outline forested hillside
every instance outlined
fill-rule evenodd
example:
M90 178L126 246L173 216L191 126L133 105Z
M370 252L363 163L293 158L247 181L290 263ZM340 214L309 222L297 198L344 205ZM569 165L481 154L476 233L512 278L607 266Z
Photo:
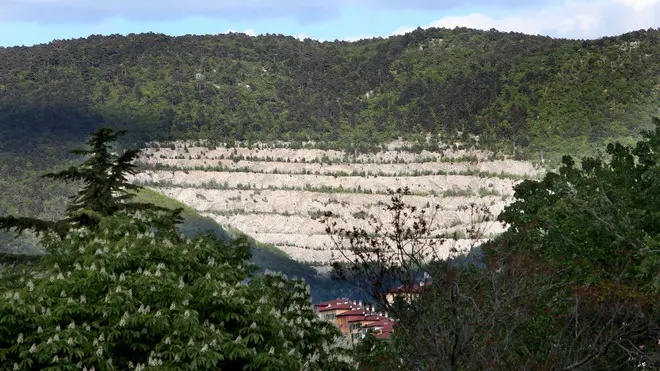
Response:
M252 37L242 34L173 37L157 34L114 36L61 41L39 46L0 49L0 125L4 150L21 149L30 150L41 141L72 138L79 139L100 123L126 127L143 138L158 139L192 138L243 139L332 139L371 138L376 141L412 131L453 132L457 130L536 149L557 150L566 145L629 135L650 120L639 118L658 100L660 79L660 30L641 31L590 41L564 40L520 34L464 29L419 29L403 36L354 42L320 42L276 35ZM33 146L24 147L25 139Z

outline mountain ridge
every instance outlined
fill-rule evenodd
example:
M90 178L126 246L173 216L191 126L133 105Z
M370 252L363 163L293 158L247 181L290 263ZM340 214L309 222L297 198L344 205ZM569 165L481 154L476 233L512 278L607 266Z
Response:
M574 146L586 148L590 142L625 137L646 126L660 96L660 63L651 57L660 51L660 31L651 29L592 40L570 40L503 32L431 28L385 39L373 39L354 42L322 42L271 35L252 37L241 34L172 37L154 33L87 37L30 47L0 48L0 127L5 138L34 144L45 135L25 138L24 131L49 135L57 131L62 138L86 134L91 126L112 125L131 129L137 139L276 139L383 142L397 136L417 132L468 133L496 143L508 142L513 146L555 152ZM5 150L17 150L5 142Z

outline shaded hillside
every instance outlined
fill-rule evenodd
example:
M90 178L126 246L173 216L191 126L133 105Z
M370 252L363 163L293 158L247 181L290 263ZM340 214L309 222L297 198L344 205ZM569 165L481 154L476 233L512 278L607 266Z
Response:
M259 273L263 273L265 269L279 271L293 277L303 278L310 286L312 296L315 301L328 300L332 298L348 296L355 297L361 295L345 282L334 281L327 277L318 275L314 268L308 265L297 262L289 258L285 253L273 246L258 243L251 239L253 245L251 262L259 266ZM191 208L177 201L150 190L144 188L135 199L136 202L146 202L173 209L180 207L184 209L183 213L184 221L179 227L182 233L192 237L210 231L220 238L227 240L234 236L219 226L213 219L201 216ZM44 251L38 245L38 240L31 235L24 235L17 239L13 239L16 234L0 231L0 265L33 261Z
M648 123L644 113L658 101L660 37L658 29L587 41L562 40L521 34L463 29L420 29L402 36L356 42L320 42L273 35L251 37L242 34L172 37L156 34L101 37L55 42L46 45L0 49L0 129L4 151L26 151L56 140L77 139L101 123L128 128L140 139L214 138L219 139L319 139L352 142L357 138L379 142L398 134L422 131L454 133L458 130L518 146L531 146L533 150L560 151L576 145L584 149L587 142L635 134L641 123Z

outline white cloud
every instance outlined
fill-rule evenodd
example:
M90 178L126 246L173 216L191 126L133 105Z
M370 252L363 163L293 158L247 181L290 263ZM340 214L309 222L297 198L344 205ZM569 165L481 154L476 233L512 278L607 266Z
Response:
M481 13L473 13L461 16L447 16L433 22L427 27L444 27L448 28L465 27L487 30L493 28L502 31L514 31L529 34L538 34L570 38L595 38L607 35L614 35L645 28L649 25L660 25L660 0L564 0L553 5L535 10L524 10L517 12L509 12L503 16L492 16ZM399 34L412 27L399 27L393 34Z
M660 1L658 0L618 0L616 1L620 3L632 8L636 11L641 11L658 3Z
M415 27L401 26L402 27L398 27L391 35L402 35L413 31L414 29L415 31Z
M294 36L294 37L299 40L302 41L306 39L307 38L309 38L309 36L304 33L299 33Z
M257 35L254 29L250 28L247 29L241 32L231 29L221 33L222 34L237 33L241 33L245 34L249 36L255 36Z

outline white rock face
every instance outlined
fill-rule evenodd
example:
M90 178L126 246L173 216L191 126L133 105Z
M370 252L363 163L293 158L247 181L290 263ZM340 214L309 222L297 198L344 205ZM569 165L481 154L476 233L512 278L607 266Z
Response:
M356 156L339 151L310 149L266 148L261 143L255 148L225 148L209 149L178 141L173 150L166 146L145 149L139 161L153 168L135 175L132 180L178 200L213 218L222 226L228 226L248 234L261 242L275 245L296 260L326 264L344 258L319 220L325 211L333 212L333 218L340 226L369 228L369 221L388 221L389 215L383 206L391 201L387 191L408 186L413 194L404 201L420 208L440 205L432 226L433 231L449 236L458 231L459 240L447 240L442 244L440 255L447 255L451 247L466 248L479 242L462 238L461 232L473 223L468 206L474 204L487 206L493 215L498 215L511 199L514 185L523 179L540 176L544 171L530 163L506 159L496 159L488 152L463 150L413 153L399 149L407 143L399 142L390 144L385 151L374 154ZM494 222L479 226L483 232L481 238L488 238L502 232L504 226Z

